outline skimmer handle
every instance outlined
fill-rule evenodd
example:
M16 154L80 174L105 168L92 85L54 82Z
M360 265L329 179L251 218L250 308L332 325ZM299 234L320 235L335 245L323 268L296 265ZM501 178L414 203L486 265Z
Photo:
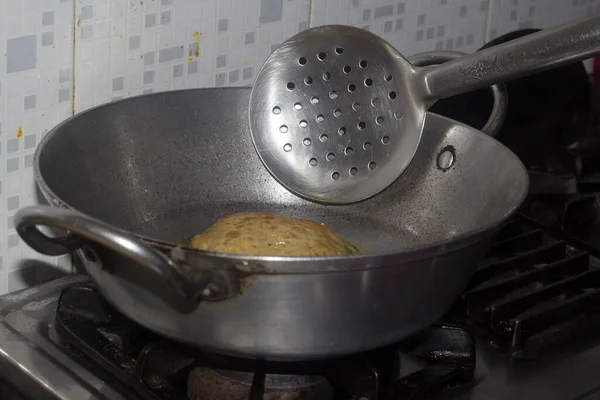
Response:
M476 52L470 55L433 67L420 70L425 87L425 99L432 100L447 97L479 89L545 70L587 59L600 53L600 13L564 25L534 33L512 41Z

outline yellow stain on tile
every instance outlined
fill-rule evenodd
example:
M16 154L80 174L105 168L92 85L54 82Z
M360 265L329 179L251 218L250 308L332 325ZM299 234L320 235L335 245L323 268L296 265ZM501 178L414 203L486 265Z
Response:
M202 34L202 32L194 31L193 33L195 48L195 57L198 58L200 54L200 41Z
M16 137L18 138L22 137L23 133L22 125L20 125L17 132Z

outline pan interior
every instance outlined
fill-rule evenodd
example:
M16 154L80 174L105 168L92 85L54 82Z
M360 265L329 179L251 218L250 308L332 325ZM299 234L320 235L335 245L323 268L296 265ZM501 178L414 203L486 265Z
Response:
M221 217L238 211L267 211L305 218L328 224L344 238L364 252L387 252L416 247L462 235L500 221L519 204L527 190L526 173L517 158L503 146L478 131L434 114L428 114L421 144L410 166L394 184L379 195L360 203L338 206L316 204L302 199L288 192L264 168L254 149L248 129L247 110L250 88L220 88L168 92L128 99L96 108L73 117L50 132L38 148L36 155L37 178L45 195L53 202L59 200L80 211L130 231L157 239L180 242L207 228ZM447 169L440 168L439 160L450 161L454 163Z

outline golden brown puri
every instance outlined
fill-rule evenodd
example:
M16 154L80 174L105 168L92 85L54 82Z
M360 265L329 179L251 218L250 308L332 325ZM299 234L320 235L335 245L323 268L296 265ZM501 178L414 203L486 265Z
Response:
M207 230L192 239L191 246L197 249L240 254L272 256L323 256L344 255L349 254L342 238L327 226L312 221L263 212L244 212L230 215L222 218Z

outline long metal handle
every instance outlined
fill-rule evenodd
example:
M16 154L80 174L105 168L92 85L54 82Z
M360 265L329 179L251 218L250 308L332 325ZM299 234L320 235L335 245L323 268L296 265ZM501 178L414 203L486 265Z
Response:
M505 86L501 84L497 84L490 87L494 100L493 107L487 122L481 130L490 136L495 137L501 128L505 120L508 109L508 95ZM455 51L432 51L419 53L408 58L408 61L415 66L422 67L442 64L458 58L465 57L467 53Z
M144 267L150 272L158 275L165 279L178 294L186 298L201 298L212 300L207 292L208 281L204 280L189 279L190 273L186 273L180 265L158 250L123 231L103 222L85 215L81 213L65 209L45 206L33 206L19 210L14 218L15 228L22 239L35 250L46 255L58 255L73 252L92 242L105 247L123 256ZM43 226L62 229L69 232L67 236L59 239L50 237L39 231L38 226Z
M495 84L586 59L600 53L600 13L586 18L554 28L545 30L489 48L435 67L421 69L427 100L443 98L479 89Z

